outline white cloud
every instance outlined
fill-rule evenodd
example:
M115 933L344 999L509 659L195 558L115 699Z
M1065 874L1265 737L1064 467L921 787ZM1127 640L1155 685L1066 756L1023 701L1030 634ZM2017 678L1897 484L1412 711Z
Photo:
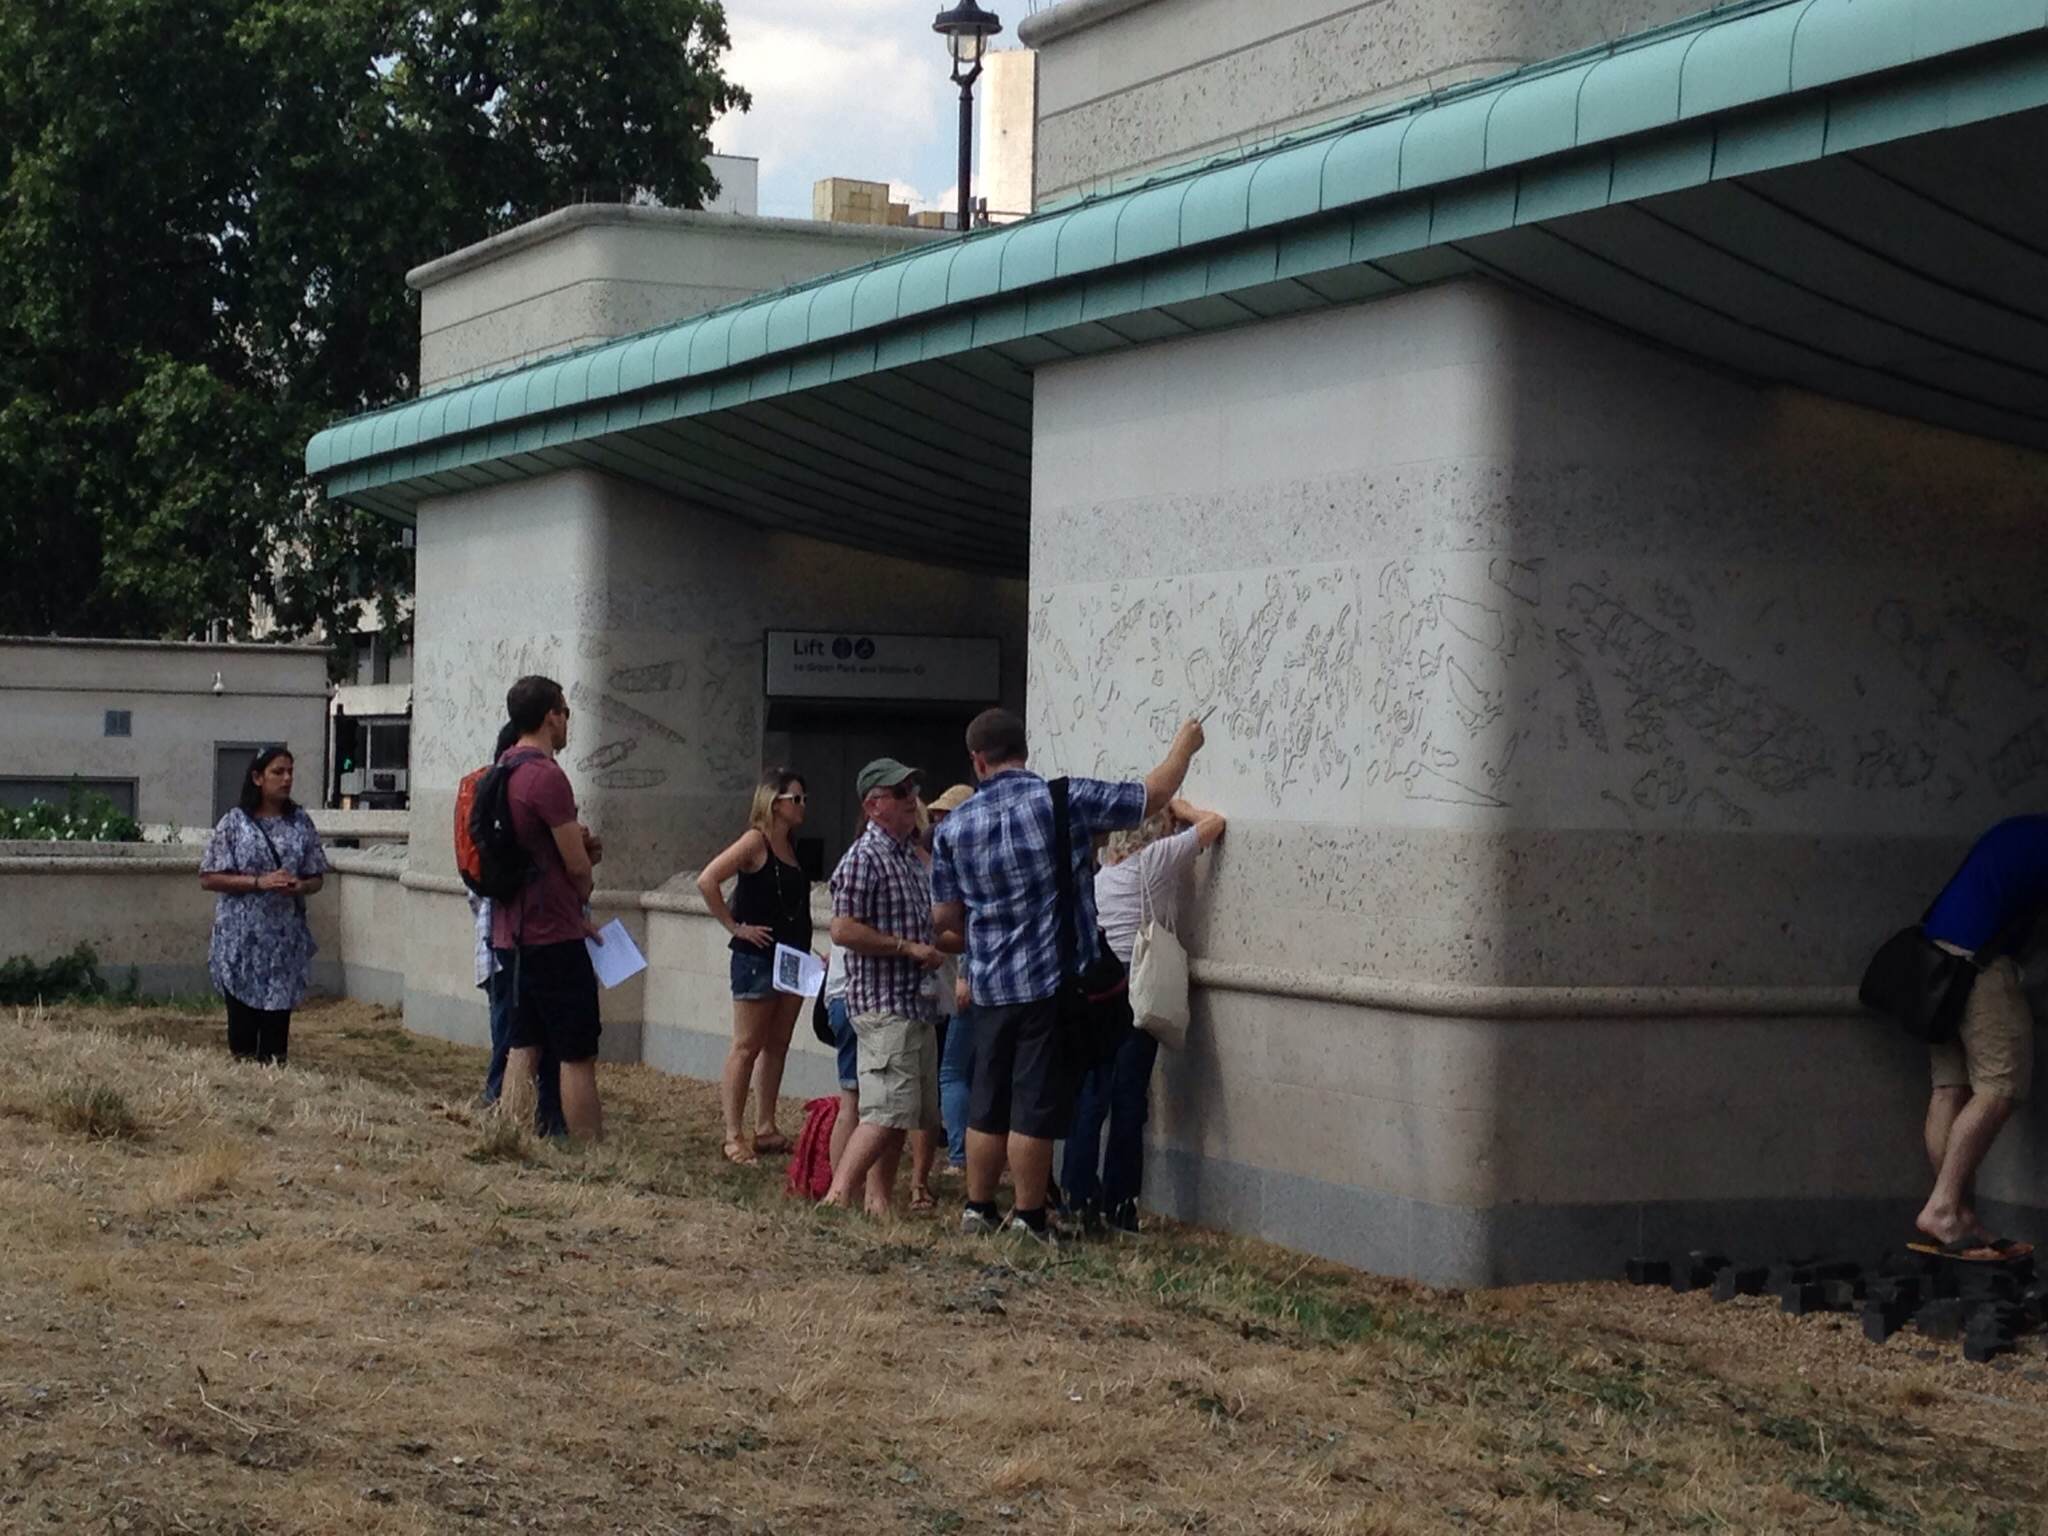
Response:
M956 95L947 79L943 47L930 29L931 0L736 0L727 11L733 43L726 70L754 96L751 112L726 116L714 129L713 141L721 152L757 156L761 162L761 213L808 217L811 182L832 175L888 181L908 192L952 179ZM917 207L937 205L916 197Z

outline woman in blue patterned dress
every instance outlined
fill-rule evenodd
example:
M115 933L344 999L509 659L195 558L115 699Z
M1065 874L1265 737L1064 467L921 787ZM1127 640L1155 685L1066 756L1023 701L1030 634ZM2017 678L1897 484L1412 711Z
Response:
M282 1064L286 1060L290 1013L304 998L316 945L305 917L305 898L321 889L328 866L312 819L291 798L295 762L287 748L274 745L256 753L241 788L240 801L215 827L201 863L201 885L218 896L208 962L213 985L227 1002L229 1047L235 1056Z

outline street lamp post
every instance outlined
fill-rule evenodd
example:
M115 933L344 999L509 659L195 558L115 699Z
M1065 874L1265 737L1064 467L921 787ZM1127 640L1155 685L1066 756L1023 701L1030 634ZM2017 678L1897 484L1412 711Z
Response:
M933 30L945 37L953 64L951 78L960 88L958 203L958 224L963 233L971 228L971 207L972 87L982 72L982 62L988 40L1002 30L999 18L993 13L982 9L972 0L965 0L937 14Z

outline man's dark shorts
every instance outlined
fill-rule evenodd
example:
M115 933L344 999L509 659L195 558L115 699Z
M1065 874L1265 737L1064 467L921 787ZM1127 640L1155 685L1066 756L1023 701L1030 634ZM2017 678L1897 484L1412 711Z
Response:
M547 1047L563 1063L578 1063L596 1057L600 1032L598 985L591 959L582 939L555 944L519 948L513 956L514 1000L509 1037L513 1049Z
M1023 1004L979 1007L972 1014L976 1040L968 1119L971 1130L998 1135L1012 1133L1054 1140L1066 1135L1073 1117L1075 1084L1061 1048L1057 1004L1051 998Z

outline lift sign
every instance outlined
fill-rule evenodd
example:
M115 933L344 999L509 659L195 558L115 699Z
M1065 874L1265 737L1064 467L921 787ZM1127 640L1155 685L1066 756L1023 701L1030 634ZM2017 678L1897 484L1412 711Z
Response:
M1000 641L986 637L950 637L769 630L766 635L765 693L768 697L987 702L999 697Z

